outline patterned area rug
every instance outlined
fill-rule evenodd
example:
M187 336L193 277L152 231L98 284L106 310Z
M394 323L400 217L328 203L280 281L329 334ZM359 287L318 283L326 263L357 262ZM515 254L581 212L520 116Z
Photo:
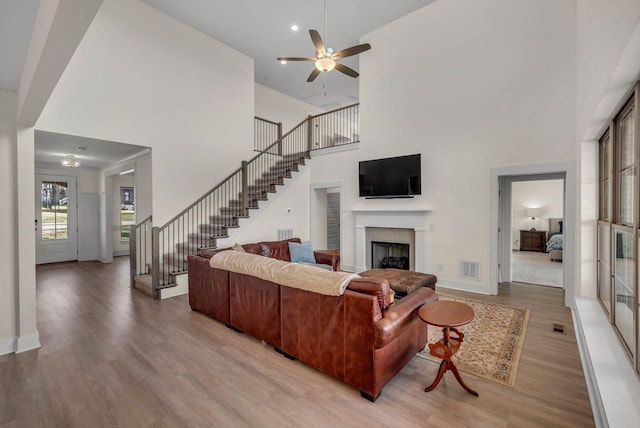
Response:
M475 318L471 323L457 328L465 335L460 349L453 359L456 366L459 370L511 387L514 385L520 356L524 341L529 315L529 309L520 309L509 306L444 295L439 293L439 299L462 302L472 307L475 313ZM429 326L428 343L434 343L442 338L442 329L434 326ZM439 363L441 360L430 355L427 347L417 355L423 358Z

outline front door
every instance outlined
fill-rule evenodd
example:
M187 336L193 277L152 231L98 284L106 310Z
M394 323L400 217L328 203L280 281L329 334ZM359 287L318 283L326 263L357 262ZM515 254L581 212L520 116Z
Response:
M76 177L48 175L36 175L35 185L36 203L35 223L36 235L36 264L60 262L78 259L77 222Z

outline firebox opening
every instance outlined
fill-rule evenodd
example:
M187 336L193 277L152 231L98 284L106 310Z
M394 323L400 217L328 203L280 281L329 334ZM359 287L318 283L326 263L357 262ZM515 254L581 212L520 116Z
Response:
M372 258L371 263L372 268L392 268L408 270L410 269L409 261L410 253L410 245L408 244L386 242L372 241L372 249L371 254Z

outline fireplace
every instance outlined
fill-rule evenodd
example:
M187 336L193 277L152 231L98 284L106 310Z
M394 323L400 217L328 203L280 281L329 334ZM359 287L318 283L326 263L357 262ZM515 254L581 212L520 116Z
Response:
M409 270L410 268L410 244L389 242L373 241L371 243L371 268L391 268Z
M427 209L421 210L377 210L354 210L356 229L356 253L354 271L358 273L371 268L372 241L410 244L409 254L409 269L420 272L427 272L427 253L426 249L427 239L427 216L431 211ZM376 229L387 229L383 236L376 233ZM399 233L405 234L403 238Z

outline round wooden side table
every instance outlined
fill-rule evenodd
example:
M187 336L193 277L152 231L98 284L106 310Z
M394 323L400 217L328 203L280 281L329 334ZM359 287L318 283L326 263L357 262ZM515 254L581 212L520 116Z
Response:
M431 385L424 389L426 393L436 388L446 371L451 370L459 383L467 392L478 397L478 393L465 384L461 377L457 368L452 360L452 358L458 351L463 341L464 334L455 328L466 324L472 321L475 315L473 309L469 306L463 303L451 301L434 301L422 306L419 310L418 314L421 319L428 324L442 328L443 338L436 343L428 345L432 356L442 359L437 376ZM450 335L453 331L454 335Z

